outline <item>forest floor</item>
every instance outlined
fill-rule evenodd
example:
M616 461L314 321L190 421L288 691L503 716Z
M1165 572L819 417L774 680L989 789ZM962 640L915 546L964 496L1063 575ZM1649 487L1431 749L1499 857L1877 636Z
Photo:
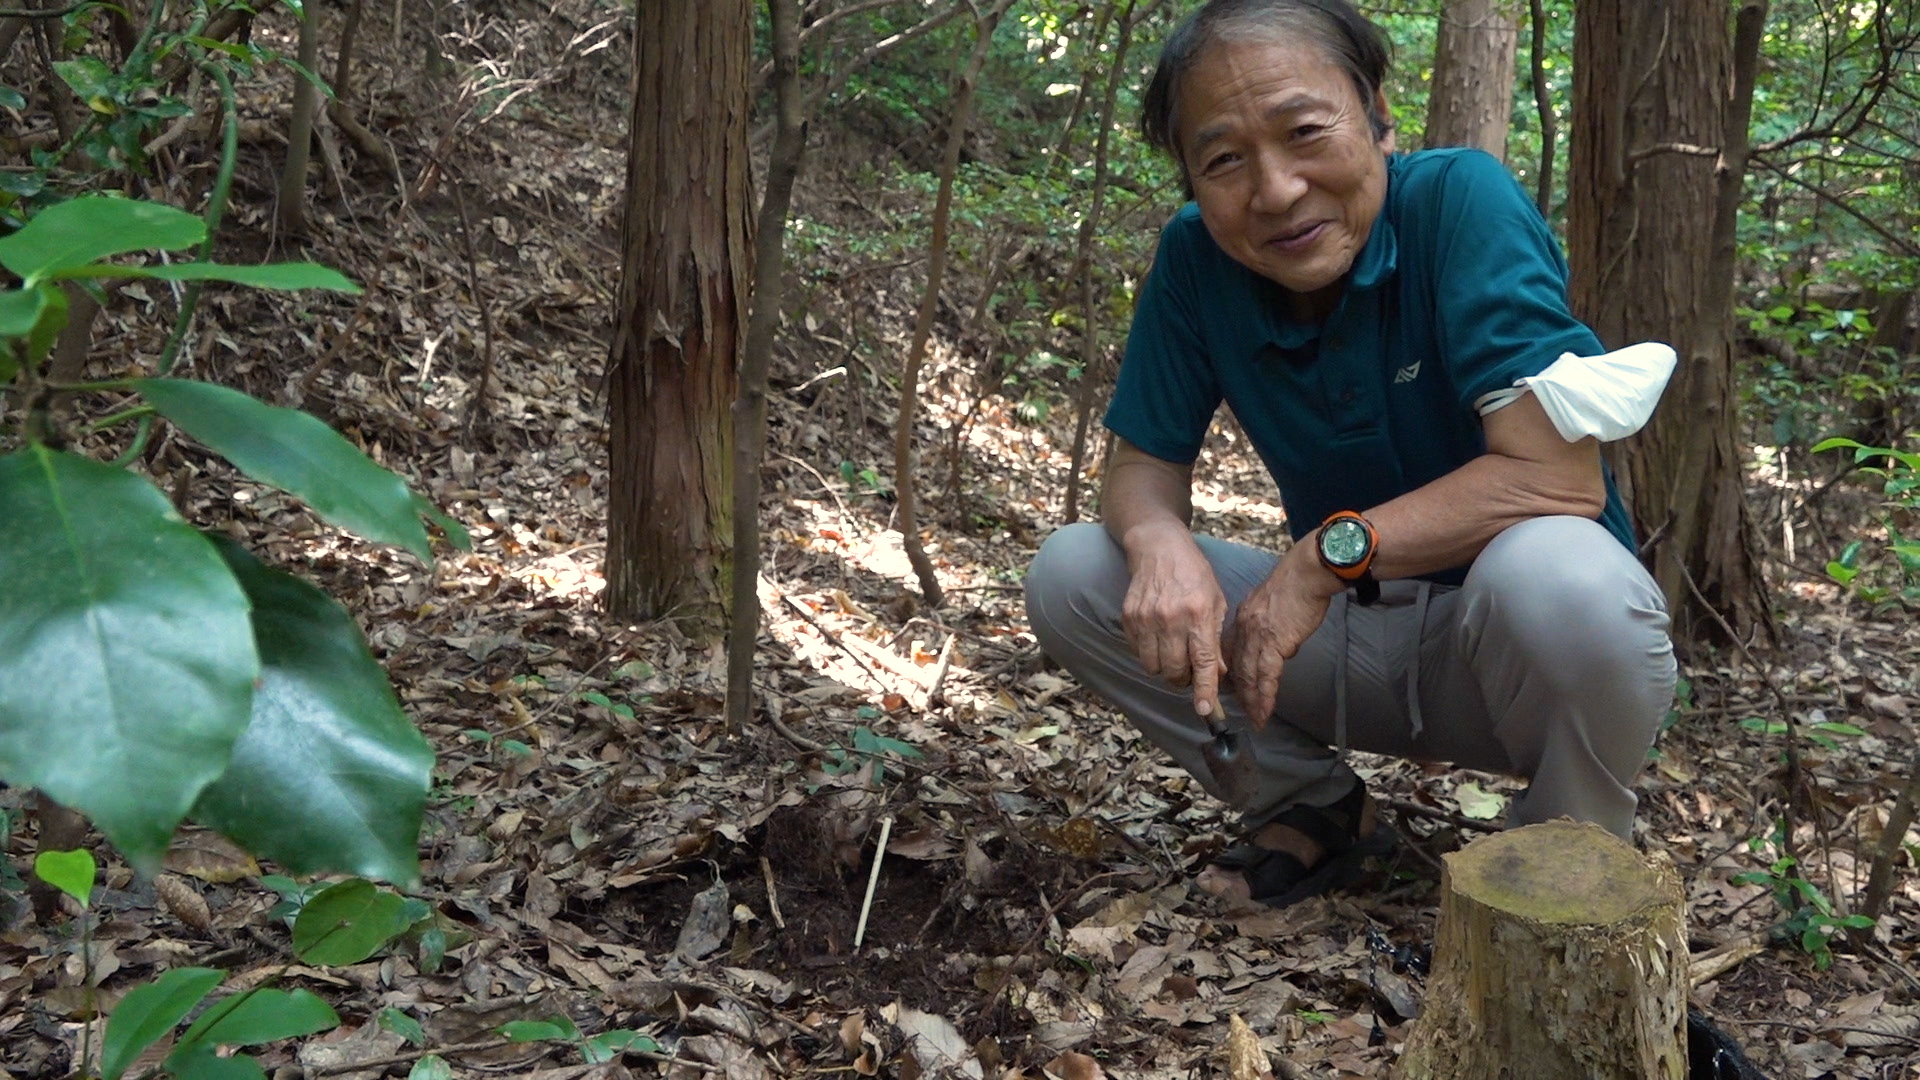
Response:
M456 1076L709 1075L737 1080L826 1074L1221 1076L1232 1018L1244 1020L1277 1076L1326 1078L1385 1074L1420 1008L1423 954L1438 912L1438 857L1500 820L1517 780L1355 755L1407 844L1357 888L1280 911L1231 908L1190 887L1195 873L1235 835L1233 816L1040 655L1024 620L1018 581L1027 558L1062 517L1071 410L1034 424L992 396L955 443L975 359L966 348L937 345L919 425L932 549L950 599L936 611L920 605L882 490L860 472L885 460L918 267L862 267L848 254L806 263L777 360L765 516L761 722L742 732L723 724L724 654L667 622L620 626L599 607L607 499L607 426L598 389L617 284L629 41L583 3L523 18L456 8L454 74L421 75L419 42L375 21L359 93L408 166L406 200L369 161L350 166L345 201L319 194L309 252L370 286L358 301L210 291L192 354L197 373L317 411L468 525L476 544L428 566L331 531L285 497L244 481L184 439L163 442L150 467L202 523L239 535L267 559L313 577L350 606L439 755L419 890L454 934L437 966L408 947L348 969L295 968L260 867L213 835L185 833L159 882L141 882L112 860L88 964L64 922L41 925L19 904L0 940L0 1069L20 1078L64 1075L89 1031L78 985L89 971L107 1001L168 966L213 964L241 987L273 976L323 995L346 1019L341 1029L263 1057L313 1076L403 1076L425 1052L444 1054ZM1766 932L1784 916L1767 884L1740 882L1779 856L1768 837L1785 802L1781 719L1852 726L1801 744L1795 876L1850 904L1912 753L1920 634L1909 612L1874 613L1796 563L1823 563L1826 542L1867 528L1864 506L1755 470L1754 501L1762 516L1799 501L1804 549L1771 562L1784 642L1778 650L1697 652L1684 668L1690 689L1644 778L1636 843L1680 868L1694 952L1737 959L1692 995L1774 1078L1920 1076L1920 875L1902 859L1889 912L1872 935L1834 944L1830 965ZM1199 529L1278 547L1286 534L1270 481L1228 424L1199 466ZM300 255L269 232L281 99L246 100L250 132L224 259ZM155 287L126 287L95 333L95 371L122 374L153 356L171 306ZM591 1067L567 1044L505 1044L499 1024L559 1014L588 1035L622 1027L650 1034L662 1053ZM845 161L815 156L801 212L887 213L888 192L838 199ZM187 161L161 179L192 205L207 163ZM391 1007L424 1025L420 1047L376 1022ZM9 841L17 870L33 848L30 828ZM869 911L864 904L881 836L888 837ZM483 367L491 368L484 412L471 410Z

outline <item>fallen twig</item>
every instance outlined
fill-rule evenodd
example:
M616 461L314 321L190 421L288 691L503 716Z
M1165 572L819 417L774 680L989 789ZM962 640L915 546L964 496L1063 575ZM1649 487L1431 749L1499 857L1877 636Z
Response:
M1443 822L1465 830L1493 833L1502 831L1502 826L1491 822L1469 818L1463 815L1401 799L1388 798L1377 800L1384 806L1404 815L1418 816Z
M930 680L928 684L923 709L930 710L940 702L942 685L948 672L958 635L950 632L940 652Z
M810 612L805 607L783 593L780 599L816 630L831 644L838 648L869 680L885 692L892 689L876 677L864 661L849 648L839 635L824 625Z
M1765 934L1750 934L1727 942L1691 957L1689 963L1689 988L1697 988L1728 972L1746 960L1766 951Z

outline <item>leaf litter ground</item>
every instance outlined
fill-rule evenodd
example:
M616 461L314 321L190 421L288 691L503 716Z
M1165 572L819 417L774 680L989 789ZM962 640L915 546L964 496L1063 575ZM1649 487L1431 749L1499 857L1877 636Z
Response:
M749 732L723 726L724 656L665 623L621 627L597 609L608 474L601 398L622 189L626 31L565 2L541 17L466 13L447 39L476 75L425 94L403 53L376 53L361 91L419 170L436 144L443 176L402 206L369 161L349 170L366 195L316 203L314 255L377 287L355 304L210 291L194 356L200 373L317 411L472 527L477 548L428 568L323 529L297 504L237 478L188 441L164 440L149 467L195 511L279 564L314 576L353 610L439 754L421 889L450 937L439 963L412 946L348 969L287 968L287 932L252 860L211 834L187 832L153 883L110 863L92 946L16 907L0 945L0 1059L13 1076L61 1076L79 1056L90 981L108 1006L137 981L188 963L227 968L231 989L277 978L321 993L348 1019L340 1031L265 1055L315 1076L402 1076L426 1050L445 1054L458 1076L965 1074L1369 1076L1388 1069L1420 1004L1422 954L1437 912L1437 858L1498 819L1517 781L1361 756L1357 763L1411 844L1351 892L1282 911L1229 909L1187 883L1233 836L1232 816L1039 656L1020 609L1020 568L1061 514L1071 416L1032 424L1000 395L973 409L969 349L940 344L920 389L931 546L951 601L924 611L889 516L881 463L918 271L812 254L777 358L766 496L760 722ZM1694 993L1775 1077L1900 1077L1920 1065L1915 872L1903 859L1890 912L1870 939L1838 945L1827 972L1790 946L1748 947L1781 917L1766 886L1735 882L1773 857L1750 850L1783 806L1779 694L1800 723L1843 722L1865 733L1807 746L1795 841L1807 880L1850 900L1912 754L1917 636L1910 616L1851 605L1814 575L1779 570L1787 647L1758 670L1737 651L1692 658L1689 698L1644 780L1639 842L1682 868L1696 954L1739 958ZM1286 535L1272 487L1232 422L1222 421L1199 467L1198 527L1277 548ZM562 1014L586 1034L631 1027L655 1038L662 1054L588 1067L571 1047L503 1045L499 1025ZM96 370L153 355L169 298L151 285L126 287L96 333ZM245 157L226 260L265 256L275 151L254 144ZM817 148L801 212L835 214L835 155ZM1756 507L1789 506L1807 490L1755 472ZM417 1048L376 1021L390 1007L421 1022L427 1045ZM1845 536L1866 516L1833 500L1817 527ZM912 198L879 190L849 201L882 218ZM257 130L272 130L277 100L245 103ZM535 107L494 110L486 93L518 91ZM34 847L29 829L11 840L16 873ZM881 834L889 838L857 946ZM490 356L486 410L470 406Z

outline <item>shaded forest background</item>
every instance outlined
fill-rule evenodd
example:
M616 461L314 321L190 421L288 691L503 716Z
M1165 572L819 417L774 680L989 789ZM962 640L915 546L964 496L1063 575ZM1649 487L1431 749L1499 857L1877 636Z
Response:
M643 1031L652 1049L599 1068L752 1077L838 1070L1187 1074L1198 1068L1249 1080L1221 1052L1237 1014L1278 1076L1374 1075L1391 1062L1419 1000L1418 946L1431 938L1438 856L1500 818L1515 781L1382 760L1362 764L1415 844L1361 893L1284 912L1223 912L1185 885L1233 833L1231 817L1038 656L1017 602L1021 568L1050 528L1097 510L1103 400L1159 227L1179 202L1179 178L1128 127L1159 43L1186 4L847 0L801 4L798 37L807 154L795 187L768 394L754 719L726 723L726 654L701 613L618 621L603 610L609 503L608 361L619 324L634 67L634 12L613 5L499 3L267 6L252 16L195 5L0 13L0 211L11 225L82 191L119 191L200 212L222 168L222 69L231 83L237 167L216 251L226 263L311 257L361 282L363 297L208 289L180 349L185 371L319 414L466 524L476 547L432 567L345 537L164 426L138 463L187 514L318 580L350 607L439 756L422 849L439 946L409 943L361 965L284 973L286 931L261 866L208 832L186 833L157 883L108 860L102 919L84 942L65 915L15 902L0 948L0 1061L17 1076L64 1075L92 1037L87 997L189 962L313 988L347 1021L330 1035L270 1046L265 1059L323 1075L406 1075L432 1054L452 1073L587 1073L578 1042L502 1040L501 1023L568 1016L580 1032ZM1920 346L1920 12L1910 3L1782 0L1766 10L1735 236L1732 440L1771 626L1719 627L1706 601L1691 631L1682 694L1643 787L1642 846L1671 856L1687 878L1696 994L1778 1076L1906 1076L1920 1060L1913 793L1920 558L1912 461L1811 449L1829 436L1914 452ZM1504 157L1564 236L1574 119L1574 4L1518 7ZM50 359L56 385L153 372L185 292L151 280L69 293L75 316ZM1198 526L1277 547L1286 533L1271 481L1223 417L1198 467ZM1396 46L1388 92L1403 150L1422 145L1449 4L1370 8ZM746 121L757 193L775 137L771 25L756 7ZM916 458L917 529L944 598L932 605L898 530L902 384L919 397L903 423ZM126 449L111 394L62 400L63 436L101 460ZM944 284L930 302L924 363L909 381L939 189L954 145ZM24 793L5 791L14 888L45 828ZM948 141L979 15L997 9L958 140Z

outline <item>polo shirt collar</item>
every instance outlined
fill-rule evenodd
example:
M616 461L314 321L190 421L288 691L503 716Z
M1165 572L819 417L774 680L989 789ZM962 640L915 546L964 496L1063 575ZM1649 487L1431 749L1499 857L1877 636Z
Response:
M1349 284L1350 288L1371 289L1379 285L1397 269L1397 237L1384 204L1373 225L1368 242L1356 258Z

